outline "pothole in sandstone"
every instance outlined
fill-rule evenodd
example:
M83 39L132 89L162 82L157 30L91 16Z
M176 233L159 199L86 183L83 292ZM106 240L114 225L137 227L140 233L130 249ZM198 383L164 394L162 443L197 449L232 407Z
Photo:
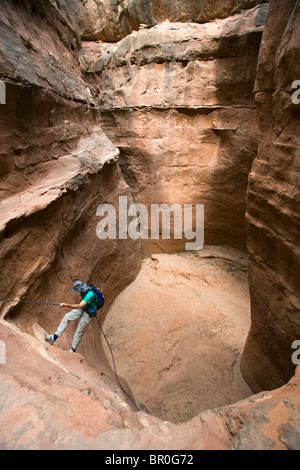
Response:
M143 261L142 269L136 280L122 292L109 311L103 326L114 354L118 375L126 380L140 409L159 418L176 423L188 420L203 411L229 405L249 396L253 393L244 380L240 371L240 358L250 326L250 302L247 271L247 259L245 253L235 250L217 247L206 247L199 252L188 252L177 254L160 254ZM111 364L111 358L107 345L103 341L103 347Z

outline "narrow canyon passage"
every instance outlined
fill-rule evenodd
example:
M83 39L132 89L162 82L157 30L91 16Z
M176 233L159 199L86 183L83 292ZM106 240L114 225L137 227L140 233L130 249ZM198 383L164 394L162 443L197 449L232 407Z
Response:
M300 449L300 349L293 348L300 343L300 175L300 70L299 66L300 0L177 0L173 1L146 0L5 0L0 7L0 256L1 260L0 309L0 450L273 450ZM54 345L45 342L45 333L53 334L67 312L60 303L67 303L71 310L81 297L71 289L78 278L103 290L106 305L88 325L75 354L69 351L78 322L72 322ZM199 227L197 211L181 219L185 236L177 231L178 214L170 207L191 208L197 205L204 208L204 250L184 252L192 227ZM143 233L142 215L121 214L125 205L149 214L148 237L124 236L124 225ZM100 238L101 207L111 207L116 235ZM152 206L161 206L162 229L152 233ZM137 411L126 396L126 390L139 407ZM114 355L101 333L102 326ZM115 379L114 358L120 382Z
M250 326L250 306L247 271L247 256L239 250L211 246L207 246L202 251L155 255L143 261L141 272L133 283L119 295L106 317L103 327L113 351L118 374L126 380L140 409L160 418L172 422L185 422L203 411L227 405L248 397L252 392L242 377L240 370L240 358ZM112 366L111 355L103 339L103 347Z

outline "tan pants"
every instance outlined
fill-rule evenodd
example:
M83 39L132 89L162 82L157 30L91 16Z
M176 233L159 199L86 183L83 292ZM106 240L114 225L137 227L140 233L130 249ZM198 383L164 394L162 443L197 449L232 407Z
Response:
M92 319L84 310L80 309L74 309L66 314L63 318L55 334L60 337L64 332L68 325L69 321L74 321L82 317L79 323L73 338L72 344L72 348L76 350L77 347L81 339L85 329Z

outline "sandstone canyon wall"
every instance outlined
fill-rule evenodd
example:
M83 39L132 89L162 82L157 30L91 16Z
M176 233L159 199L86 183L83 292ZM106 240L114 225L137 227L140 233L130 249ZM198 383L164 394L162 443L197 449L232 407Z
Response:
M120 164L125 179L133 190L137 201L148 206L152 204L205 204L205 243L225 245L245 249L246 243L244 218L247 181L252 162L257 152L257 128L256 109L253 94L258 52L268 4L263 4L229 18L201 25L164 22L150 29L146 29L133 33L114 46L108 44L105 49L84 42L81 54L81 63L101 114L101 123L105 132L120 151ZM179 251L184 249L184 241L173 240L143 241L143 251L145 255L162 251Z
M177 0L176 2L168 0L163 1L159 0L88 0L80 3L75 0L68 0L67 2L70 11L78 25L83 40L98 40L110 42L116 42L141 27L145 27L149 28L166 20L173 22L189 22L204 23L217 18L225 18L246 9L262 3L268 3L263 0L225 0L221 1L213 0Z
M298 59L300 30L300 1L275 2L271 4L260 53L255 91L258 108L260 134L258 155L254 162L249 179L247 217L250 287L252 310L252 318L251 327L242 362L243 371L252 388L257 391L278 387L284 383L293 375L295 367L291 360L292 343L300 337L299 303L300 295L299 207L300 200L299 187L299 160L300 105L293 102L292 95L294 91L291 84L300 77L300 68Z
M0 297L41 301L71 301L71 284L80 277L102 286L107 298L105 314L118 293L136 277L141 265L142 247L138 240L100 241L96 235L96 209L103 202L117 203L119 194L140 202L174 202L203 203L208 207L206 241L246 248L244 217L248 174L257 152L258 129L253 91L259 47L268 6L257 1L228 0L219 2L180 0L175 2L117 1L33 0L18 2L4 0L0 8L0 79L6 83L7 105L1 105L0 198L1 276ZM30 305L1 304L0 346L5 345L6 357L0 349L1 392L0 397L0 449L299 449L299 368L289 383L274 391L260 393L234 405L202 413L186 423L175 425L136 411L126 400L106 362L97 328L88 328L77 354L71 355L67 350L74 330L72 325L56 347L45 346L43 333L53 331L62 315L61 309ZM295 185L298 109L289 106L290 82L286 61L296 67L295 52L300 50L293 40L293 19L299 12L299 1L280 2L286 14L275 16L280 4L273 0L272 8L261 56L256 89L260 113L259 130L267 129L268 138L261 136L259 153L252 170L248 196L248 228L253 322L244 356L244 374L253 387L273 387L289 379L293 372L288 362L287 349L297 326L297 273L296 230L297 218ZM270 368L275 379L263 382L260 355L264 365ZM269 362L278 342L285 355L276 356L276 368ZM274 207L281 207L281 225L271 222ZM181 245L161 245L142 249L177 250ZM276 64L272 59L272 51L278 49ZM283 372L283 361L290 369L289 374ZM288 230L285 220L295 220ZM268 295L271 290L280 294L275 298ZM270 96L276 90L272 109ZM286 148L292 153L286 163Z
M139 242L128 240L118 243L114 239L100 242L96 234L97 219L96 214L97 207L105 201L116 204L120 193L131 198L131 192L123 179L117 163L119 152L101 130L97 111L89 91L80 74L78 63L78 52L81 40L75 27L64 10L59 10L54 2L34 2L25 3L5 2L1 4L1 78L6 84L6 104L1 109L0 197L1 201L1 298L58 302L72 300L71 288L75 279L85 279L100 285L107 294L108 305L116 294L134 279L140 265ZM1 317L15 321L27 332L36 321L44 327L53 330L62 314L61 309L41 306L9 303L3 305Z

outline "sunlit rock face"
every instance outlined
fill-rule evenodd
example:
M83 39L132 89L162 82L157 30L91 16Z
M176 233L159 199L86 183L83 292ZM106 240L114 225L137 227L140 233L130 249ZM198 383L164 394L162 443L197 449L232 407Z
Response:
M205 204L205 243L227 245L245 249L245 199L248 175L257 150L257 120L253 91L259 46L268 5L264 4L229 18L199 25L166 22L150 29L133 33L115 45L106 45L106 52L100 44L100 49L89 43L83 43L81 54L82 70L86 75L100 110L102 127L120 151L120 165L125 179L134 192L137 202L147 205L159 203L171 204ZM144 254L163 251L178 251L184 249L184 240L176 240L143 241Z
M166 20L173 22L187 22L204 23L217 18L224 18L240 12L244 9L250 8L260 4L269 2L261 0L224 0L220 1L214 0L179 0L175 2L168 0L164 1L156 0L90 0L81 3L76 0L68 0L67 3L72 16L76 19L81 35L82 39L87 40L98 40L110 42L116 42L125 37L134 31L143 28L149 28Z
M31 0L24 2L2 1L0 19L0 79L6 83L6 105L0 105L0 220L1 298L48 302L76 302L78 297L72 294L72 282L78 278L95 283L104 290L106 303L98 318L102 325L115 299L140 273L142 252L140 240L99 240L96 233L98 206L103 203L118 204L119 196L126 196L128 201L205 203L207 210L207 240L245 248L244 212L247 177L257 148L257 127L252 93L258 52L267 6L253 8L258 2L247 1L197 2L150 2L135 2L137 14L129 27L122 9L135 3L119 1L111 26L98 37L98 17L84 15L92 3L75 0ZM299 367L290 382L275 390L263 392L228 406L203 412L178 424L155 417L135 408L128 398L133 395L124 376L116 380L98 323L92 320L75 355L68 352L76 324L71 324L54 347L44 342L44 332L53 333L64 312L57 306L1 303L0 334L0 449L113 449L148 450L179 449L299 449ZM249 189L248 223L252 309L252 328L244 356L244 371L249 383L262 385L262 369L258 362L270 366L259 336L257 298L271 300L271 292L281 292L285 310L275 326L259 304L269 331L259 322L269 345L273 331L283 352L278 325L289 335L286 318L295 326L297 261L294 231L285 227L272 244L263 243L267 227L274 228L262 198L271 185L257 159L253 168ZM287 39L294 37L293 27L290 35L282 34L292 10L290 2L278 24L272 15L268 26L269 42L265 42L265 71L260 60L256 100L261 108L259 128L269 133L280 143L268 157L274 181L278 184L282 173L283 188L275 202L281 206L282 229L286 218L297 217L291 190L295 161L284 149L296 152L297 108L280 107L278 103L287 104L284 84L289 70L297 70L298 45L289 48ZM228 341L231 336L220 312L216 311L216 333L206 323L201 336L217 334L221 321ZM279 86L274 96L274 110L270 106L268 81L262 86L262 77L275 77ZM117 6L117 2L99 2L104 23L111 17L111 6ZM269 43L276 51L282 37L286 46L280 45L274 75ZM246 276L245 265L227 268L226 279L238 272ZM201 279L203 297L212 278L210 270ZM181 244L164 246L160 241L154 248L161 251L182 249ZM81 42L81 38L120 41L116 44ZM257 209L253 201L260 202L262 220L253 222ZM165 320L159 316L159 302L156 298L155 325ZM138 314L142 303L138 298L129 305ZM189 283L186 267L176 279ZM148 258L155 283L156 260ZM279 275L276 286L272 263L275 259ZM279 137L276 118L284 117ZM232 358L224 354L224 364L234 365ZM273 125L263 107L272 110ZM191 23L217 19L208 25ZM89 31L91 23L97 26L91 37ZM267 269L268 279L261 275L263 266ZM136 29L141 29L121 41L124 36ZM281 357L274 375L282 368ZM178 339L183 340L176 320ZM167 19L185 24L163 23ZM202 303L203 315L210 311ZM189 317L180 313L184 324ZM231 18L226 17L252 7ZM260 149L262 160L268 158ZM223 338L218 338L221 352ZM219 297L213 296L215 306Z

